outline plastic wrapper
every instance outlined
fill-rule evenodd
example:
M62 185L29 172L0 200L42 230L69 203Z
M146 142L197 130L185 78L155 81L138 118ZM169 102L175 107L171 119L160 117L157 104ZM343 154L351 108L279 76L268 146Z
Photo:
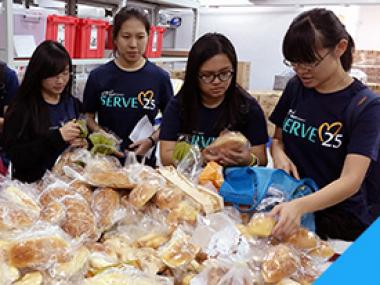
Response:
M195 225L199 216L201 212L201 205L200 205L190 198L186 196L186 198L179 202L173 209L169 210L169 212L167 216L167 222L171 225L178 226L178 225L183 223L187 223L191 225Z
M280 281L285 278L289 277L296 273L297 270L300 266L300 262L299 258L295 252L289 247L285 245L281 244L280 245L273 247L268 254L267 259L263 262L262 267L262 275L265 281L269 283L275 283Z
M240 133L239 132L229 131L225 131L217 138L207 147L202 151L205 153L209 153L213 155L219 155L223 156L224 154L230 150L240 150L243 148L250 148L250 144L246 137Z
M10 265L19 268L28 268L42 270L46 269L58 262L62 263L69 261L71 257L70 253L74 245L70 241L72 240L57 226L53 226L42 223L37 223L26 231L14 237L11 242L8 249L8 260Z
M119 193L115 191L111 188L102 188L94 191L93 197L92 208L94 212L97 219L98 228L99 228L101 232L111 229L114 224L124 217L126 211L121 207L120 197Z
M187 235L181 230L177 229L173 234L171 240L160 249L160 255L163 261L168 267L175 268L180 267L186 265L196 258L195 257L200 250L200 248L190 242L191 237Z
M80 133L79 137L82 138L86 138L88 136L89 132L87 126L87 121L85 116L81 116L80 118L75 120L75 123L77 123L79 127L80 131Z
M119 149L122 140L115 135L113 134L102 131L98 131L100 132L95 132L90 135L89 134L89 139L93 145L91 151L93 155L97 154L104 155L111 155L116 153Z
M6 263L5 254L1 252L0 253L0 284L4 285L8 285L13 284L13 282L20 278L20 273L18 269L14 267L9 265Z
M79 180L74 180L69 183L69 187L79 194L90 204L92 203L93 197L93 187Z
M53 173L62 177L63 177L67 176L64 170L64 166L70 167L71 168L77 172L81 174L87 162L91 156L90 152L85 149L81 148L75 148L69 147L66 151L62 153L60 157L59 156L52 170Z
M118 248L113 247L109 244L103 244L97 242L85 244L90 253L88 259L88 266L89 266L88 270L90 275L94 275L100 272L106 268L116 266L120 264L118 256L119 252L121 255L125 250L125 244L120 243L122 242L117 243ZM129 245L128 248L129 250Z
M195 183L198 183L198 179L199 175L202 170L203 160L201 152L198 146L191 146L187 153L182 159L182 160L177 163L177 171L186 177L191 181Z
M185 194L176 186L170 182L166 182L166 184L161 188L159 190L156 194L154 198L154 201L157 206L161 209L172 209L176 207L184 198Z
M290 236L285 239L285 242L289 244L298 249L304 250L308 250L316 248L319 244L320 240L316 234L304 228L299 228L297 231Z
M83 284L84 285L112 285L116 284L121 285L173 285L173 280L166 277L162 277L155 275L145 273L131 266L122 266L117 268L111 268L102 272L91 278L87 278Z
M41 210L38 204L38 193L33 185L23 184L19 182L12 181L6 180L1 185L0 197L10 202L12 202L24 208L32 214L34 215L38 215L40 210Z
M223 167L217 163L212 161L207 163L206 167L203 169L198 178L201 185L204 185L208 183L212 183L212 184L218 191L224 181L223 172Z
M26 273L21 279L14 283L11 284L13 285L40 285L44 284L44 277L42 273L37 271L33 271L33 272ZM51 284L50 282L49 284Z
M262 213L258 213L260 214L254 214L247 225L247 229L249 234L253 236L260 237L267 237L271 236L272 232L273 229L276 223L276 220L272 217Z

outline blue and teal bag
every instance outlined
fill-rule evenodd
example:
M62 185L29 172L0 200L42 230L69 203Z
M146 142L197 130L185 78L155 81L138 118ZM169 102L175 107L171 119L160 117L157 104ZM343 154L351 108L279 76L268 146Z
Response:
M225 202L231 203L242 212L253 212L268 195L268 191L272 188L282 192L285 201L289 201L312 193L318 190L317 184L311 178L306 178L298 180L291 176L282 170L263 167L232 167L224 169L224 182L221 187L219 194L223 197ZM302 225L312 230L315 230L314 214L305 214L302 219ZM242 210L240 206L247 206L250 208ZM271 210L267 208L266 210Z

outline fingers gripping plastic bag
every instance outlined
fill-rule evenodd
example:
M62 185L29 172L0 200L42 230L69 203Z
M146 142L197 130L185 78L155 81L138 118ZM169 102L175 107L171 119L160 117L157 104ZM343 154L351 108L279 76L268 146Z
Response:
M262 201L267 197L269 189L274 188L283 193L285 201L289 201L312 193L318 190L318 186L312 179L306 178L298 180L289 175L284 170L266 168L264 167L231 167L225 169L224 174L225 181L221 187L219 194L223 197L225 202L231 203L238 208L241 206L249 206L249 209L240 211L245 212L250 212L255 211ZM302 217L302 225L314 231L315 227L314 217L313 214L307 214ZM266 206L265 212L271 210L276 204Z

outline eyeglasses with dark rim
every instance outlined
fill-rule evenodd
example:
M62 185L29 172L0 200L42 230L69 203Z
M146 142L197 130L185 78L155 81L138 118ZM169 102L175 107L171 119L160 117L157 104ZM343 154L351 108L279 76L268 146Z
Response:
M201 72L198 76L201 81L206 84L210 84L215 81L216 77L217 78L222 82L229 81L227 80L231 79L234 72L233 70L227 70L218 73L206 74L201 74Z
M283 61L284 64L289 67L294 68L299 68L299 67L304 69L311 70L315 68L321 64L322 62L333 50L329 50L326 54L317 61L313 63L297 63L291 62L285 59Z

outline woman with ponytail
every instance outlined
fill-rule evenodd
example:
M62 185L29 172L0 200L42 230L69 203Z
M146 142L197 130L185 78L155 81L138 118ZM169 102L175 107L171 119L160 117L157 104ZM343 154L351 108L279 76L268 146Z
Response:
M273 232L276 236L286 236L295 231L299 225L301 216L306 213L315 212L317 233L323 238L337 238L347 240L355 240L374 220L379 214L371 209L379 201L380 183L379 151L380 139L380 102L364 84L349 75L353 59L354 42L342 23L332 11L319 8L304 12L294 19L284 37L283 44L284 63L295 70L296 76L289 81L280 100L270 118L276 127L271 151L275 168L283 169L296 178L312 177L320 187L319 191L308 196L278 205L273 210L271 214L278 217L278 222ZM366 100L372 98L376 100L370 100L365 104Z

